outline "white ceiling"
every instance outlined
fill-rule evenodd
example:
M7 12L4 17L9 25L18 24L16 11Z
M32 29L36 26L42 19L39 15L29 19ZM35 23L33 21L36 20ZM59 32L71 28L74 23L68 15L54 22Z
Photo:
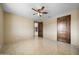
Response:
M68 12L74 9L77 9L79 6L79 4L77 3L4 3L3 6L4 11L7 12L11 13L22 16L36 20L45 19L46 19L60 15ZM31 9L34 8L42 8L40 7L45 6L45 10L49 11L48 12L48 14L46 15L41 16L43 17L36 16L38 15L34 15L32 14L36 12Z

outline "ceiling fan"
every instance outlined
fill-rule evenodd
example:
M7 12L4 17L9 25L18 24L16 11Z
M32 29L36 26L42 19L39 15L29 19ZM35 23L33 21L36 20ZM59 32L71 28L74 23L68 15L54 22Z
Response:
M33 8L31 9L35 11L38 12L32 15L36 15L36 14L41 17L43 14L48 14L48 12L44 11L45 7L43 6L39 9L35 9Z

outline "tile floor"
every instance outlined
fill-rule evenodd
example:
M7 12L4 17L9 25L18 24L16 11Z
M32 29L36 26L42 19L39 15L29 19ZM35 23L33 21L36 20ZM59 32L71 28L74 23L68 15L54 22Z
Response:
M9 44L4 46L2 54L7 55L5 54L12 55L31 55L29 54L34 55L78 55L79 53L79 49L74 46L73 46L69 44L64 43L51 40L40 38L36 37L35 39L31 39L18 42L13 44Z

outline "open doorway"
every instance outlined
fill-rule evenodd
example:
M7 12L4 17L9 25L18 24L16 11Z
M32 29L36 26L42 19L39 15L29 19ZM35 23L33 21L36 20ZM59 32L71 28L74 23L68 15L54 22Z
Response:
M35 37L43 37L43 22L39 22L35 21L34 23L35 33Z
M34 33L35 37L38 37L38 22L35 21L34 24L34 29L35 29Z

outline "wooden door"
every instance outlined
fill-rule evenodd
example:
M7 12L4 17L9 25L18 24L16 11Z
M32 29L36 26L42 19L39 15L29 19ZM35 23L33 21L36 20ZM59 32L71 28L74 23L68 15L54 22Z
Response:
M38 22L38 37L43 37L43 22Z
M71 16L70 15L66 15L68 16L65 16L57 18L57 40L60 41L68 43L69 43L71 42L70 31L71 26L70 28L71 23L70 25L71 20Z

